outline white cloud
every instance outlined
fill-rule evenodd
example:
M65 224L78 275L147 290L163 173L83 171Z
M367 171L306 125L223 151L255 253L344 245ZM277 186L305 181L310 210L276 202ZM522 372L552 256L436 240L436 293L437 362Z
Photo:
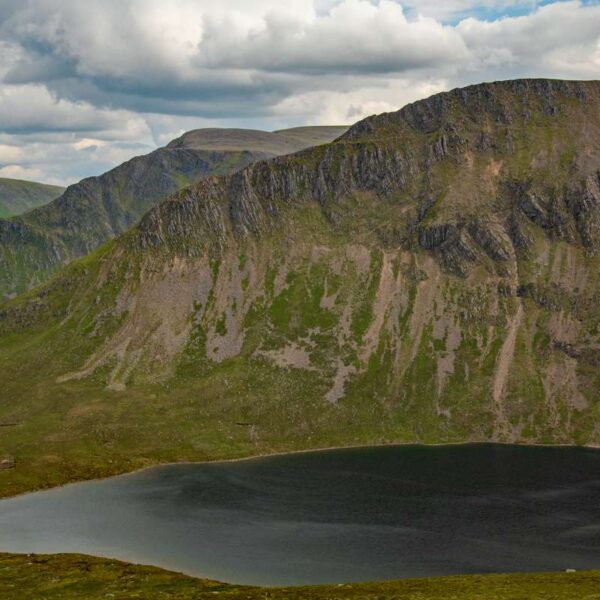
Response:
M585 6L579 1L570 1L543 6L530 15L512 18L505 18L490 22L469 18L459 23L456 29L470 49L473 57L472 69L482 70L500 68L520 70L526 69L531 75L572 78L600 78L600 5Z
M67 185L87 176L101 173L127 160L135 155L146 153L152 150L152 146L136 143L126 143L88 138L81 139L67 132L42 137L6 134L0 134L0 168L6 177L26 178L27 173L32 178L43 182Z
M362 87L349 92L343 91L313 91L295 95L286 99L274 107L273 112L283 118L300 117L309 125L344 124L355 122L370 115L393 111L408 103L449 88L446 80L437 80L420 81L399 79L390 81L386 86L375 87Z
M0 177L16 179L33 180L39 181L44 178L44 174L41 169L24 167L20 165L9 165L0 168ZM54 181L45 181L48 183L57 183Z
M24 159L25 157L22 146L13 145L5 144L0 144L0 165L7 165L11 163L15 163L20 161Z
M247 22L236 17L205 18L206 26L200 48L198 60L202 65L225 68L252 69L290 73L298 72L357 73L399 73L417 69L441 66L466 60L468 53L464 42L454 29L443 25L431 18L419 17L413 21L408 21L400 5L390 0L381 0L376 6L365 0L345 0L317 19L314 15L291 15L286 12L273 11L266 14L260 23Z

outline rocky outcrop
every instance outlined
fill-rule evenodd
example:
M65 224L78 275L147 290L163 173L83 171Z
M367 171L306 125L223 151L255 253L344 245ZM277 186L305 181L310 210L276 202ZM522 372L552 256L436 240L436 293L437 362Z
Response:
M469 224L468 231L472 238L491 259L498 262L507 261L514 258L515 251L510 238L504 226L499 223L493 221L486 223L479 221L474 221Z
M568 192L566 199L566 204L570 209L575 220L577 230L584 245L595 252L600 248L600 170L586 178L585 182L579 190Z
M50 204L10 220L0 220L0 294L7 296L13 295L43 281L60 266L73 259L87 254L133 225L145 211L185 184L195 181L208 174L226 158L224 153L201 153L185 149L176 150L160 149L148 155L135 158L98 177L89 178L67 188L63 195ZM241 153L236 166L241 167L252 161L252 155Z

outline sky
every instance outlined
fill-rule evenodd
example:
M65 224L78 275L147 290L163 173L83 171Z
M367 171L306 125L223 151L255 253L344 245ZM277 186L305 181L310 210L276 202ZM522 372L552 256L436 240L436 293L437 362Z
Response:
M102 172L133 156L151 151L190 129L202 127L245 127L271 130L299 125L350 124L373 113L396 110L409 102L459 86L485 81L525 77L548 77L572 79L600 79L600 3L596 1L442 0L0 0L0 175L66 185Z

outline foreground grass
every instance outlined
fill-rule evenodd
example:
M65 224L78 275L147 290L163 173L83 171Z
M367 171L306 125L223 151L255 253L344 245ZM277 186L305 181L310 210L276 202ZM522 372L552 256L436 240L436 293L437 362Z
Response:
M0 554L0 597L6 600L46 598L66 600L71 599L141 598L146 599L201 599L218 597L233 600L328 600L341 599L388 600L395 599L418 600L491 600L600 600L600 571L569 573L552 573L454 576L356 584L279 588L263 588L231 585L194 578L153 567L134 565L113 560L73 554L41 555Z

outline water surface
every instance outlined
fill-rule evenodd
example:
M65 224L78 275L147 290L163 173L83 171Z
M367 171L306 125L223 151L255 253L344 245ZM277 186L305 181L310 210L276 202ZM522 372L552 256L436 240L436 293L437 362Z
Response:
M600 568L600 451L572 448L532 448L486 445L445 447L389 447L340 450L278 456L231 463L168 465L101 481L88 482L0 501L0 550L16 552L80 552L157 565L203 577L250 584L305 584L469 573Z

